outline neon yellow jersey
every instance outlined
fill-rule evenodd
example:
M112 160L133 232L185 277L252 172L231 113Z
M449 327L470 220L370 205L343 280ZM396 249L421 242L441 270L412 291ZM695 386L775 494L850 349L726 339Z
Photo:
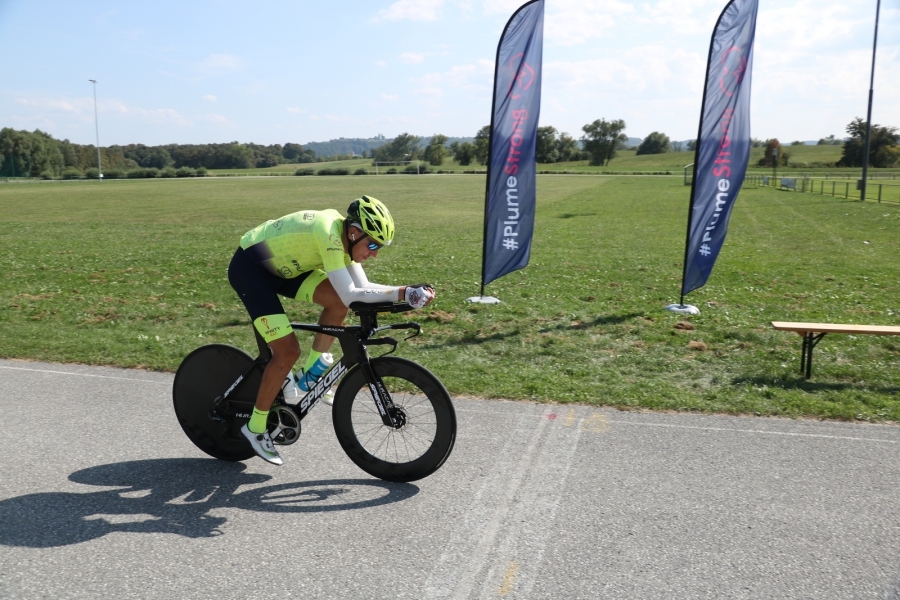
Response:
M311 270L322 269L327 273L346 268L351 262L342 242L342 232L344 217L336 210L329 209L322 211L301 211L287 215L277 220L270 220L249 231L241 238L240 245L253 259L274 274L286 279L291 279Z

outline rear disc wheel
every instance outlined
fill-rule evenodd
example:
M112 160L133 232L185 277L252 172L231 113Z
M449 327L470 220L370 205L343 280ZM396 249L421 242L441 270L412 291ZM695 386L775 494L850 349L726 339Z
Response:
M240 427L247 422L247 418L229 417L219 420L211 418L214 400L225 393L241 375L247 373L254 361L247 353L237 348L222 344L213 344L197 348L183 360L176 373L173 388L173 402L176 415L184 432L197 447L209 455L222 460L241 461L255 456L255 452L240 432ZM229 394L227 405L230 410L249 415L252 410L261 375L261 369L252 371Z

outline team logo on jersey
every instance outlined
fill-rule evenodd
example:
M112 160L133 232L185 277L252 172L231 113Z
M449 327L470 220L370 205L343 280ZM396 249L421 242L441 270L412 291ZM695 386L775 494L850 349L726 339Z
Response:
M289 267L285 266L283 266L280 270L281 274L286 278L290 277L292 275L292 271Z
M300 265L297 260L293 260L291 261L298 273L301 272L301 268Z
M270 329L267 318L265 317L263 317L259 319L263 324L266 330Z
M336 234L330 234L329 239L333 245L337 247L342 249L343 248L343 244L339 236L334 235Z
M277 230L280 230L283 225L283 219L279 219L272 224L273 228Z
M304 212L303 217L304 220L313 220L315 216L315 213L311 211L307 212Z

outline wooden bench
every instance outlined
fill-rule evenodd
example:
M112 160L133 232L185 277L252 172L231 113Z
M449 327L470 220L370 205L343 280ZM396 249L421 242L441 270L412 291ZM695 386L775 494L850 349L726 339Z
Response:
M887 326L819 323L785 322L772 322L772 326L777 330L792 331L797 333L803 337L803 342L801 354L801 373L805 373L805 378L810 379L813 349L826 334L831 333L888 335L900 335L900 326Z

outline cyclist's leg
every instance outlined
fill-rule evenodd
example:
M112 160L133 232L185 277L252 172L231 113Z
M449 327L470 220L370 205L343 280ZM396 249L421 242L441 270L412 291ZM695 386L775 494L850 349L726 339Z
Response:
M278 296L278 290L285 285L285 281L270 273L254 262L239 248L231 262L228 273L229 281L246 308L256 329L262 335L272 352L272 358L265 368L256 401L256 408L263 413L270 409L285 378L300 355L300 348Z
M318 322L320 325L337 326L343 326L350 309L345 306L324 272L313 272L301 286L297 297L315 303L323 308ZM312 347L313 351L320 353L329 351L335 339L335 337L320 333L315 336Z
M284 382L296 362L300 358L301 350L296 336L292 333L278 339L269 341L268 345L272 352L272 357L264 370L256 400L255 408L262 412L268 412Z

